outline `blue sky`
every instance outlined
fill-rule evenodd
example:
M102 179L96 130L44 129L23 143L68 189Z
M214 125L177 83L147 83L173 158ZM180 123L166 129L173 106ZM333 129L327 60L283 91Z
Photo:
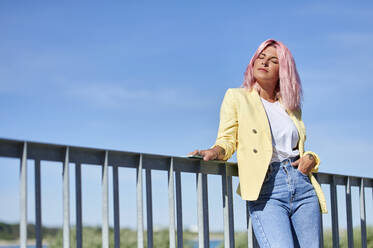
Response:
M0 137L7 138L180 156L196 149L203 149L212 145L216 137L221 101L227 88L240 87L247 64L259 44L270 37L285 43L293 53L304 88L303 118L307 129L306 148L318 153L322 161L321 172L373 177L373 169L369 158L373 148L371 93L373 89L372 70L373 43L372 18L373 4L369 2L314 1L289 3L270 1L267 5L237 1L233 3L211 1L199 2L133 2L107 4L90 2L73 3L2 1L0 5L0 88ZM3 160L0 178L0 200L0 221L18 221L18 161ZM44 164L42 174L43 186L43 216L44 224L55 225L62 223L61 197L60 167ZM83 197L86 201L84 220L86 224L100 224L100 170L86 167L83 182ZM154 193L159 195L158 208L167 207L166 175L155 173L153 181ZM121 224L131 226L135 222L131 213L136 204L121 197ZM121 174L124 196L134 199L134 171L124 170ZM219 180L211 178L210 196L219 204ZM195 209L195 193L185 189L185 208ZM155 224L167 225L163 213L155 213ZM196 218L195 213L185 217L185 225L193 225ZM185 175L186 189L195 183L193 176ZM30 167L30 207L32 210L32 161ZM371 189L367 193L367 200L371 202ZM238 208L243 203L236 199Z

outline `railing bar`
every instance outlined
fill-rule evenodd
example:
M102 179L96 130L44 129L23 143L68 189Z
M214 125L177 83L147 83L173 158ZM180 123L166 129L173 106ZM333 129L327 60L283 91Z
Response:
M114 164L112 169L113 171L113 198L114 204L113 202L114 212L114 246L115 248L119 248L120 246L120 220L119 201L119 189L118 170L118 166Z
M64 215L63 222L63 247L65 248L69 248L70 246L70 199L69 178L69 147L66 147L65 158L63 168L63 217Z
M323 221L323 217L321 213L320 218L320 242L319 246L320 248L324 248L324 234Z
M108 151L105 151L104 166L103 164L102 171L102 179L101 183L102 187L102 247L105 248L109 248L109 215L108 188Z
M347 227L347 228L348 248L352 248L354 247L353 232L352 210L351 191L351 186L350 177L347 177L347 180L345 188L346 208Z
M332 231L333 247L338 248L339 246L339 236L338 217L337 198L337 193L335 179L332 175L330 187L331 201L331 206L332 214L331 212L332 222Z
M183 248L183 230L182 211L182 200L181 181L181 173L178 171L175 172L176 186L176 197L177 221L177 247L179 248Z
M152 184L151 173L151 169L146 169L146 200L147 208L146 206L147 212L147 240L148 248L153 248L153 220L152 201Z
M175 230L175 206L174 187L174 174L173 157L171 157L170 164L170 166L168 174L168 193L169 213L169 247L171 248L175 248L176 241Z
M143 159L143 155L141 153L140 155L139 164L137 170L137 186L136 184L137 192L137 242L138 248L143 248L144 246L144 240L143 235L144 231L143 216L143 200L142 179L142 170L143 166L142 163Z
M247 225L248 243L248 248L259 248L259 244L257 242L252 226L252 222L249 211L249 205L247 200L246 203L246 217Z
M224 236L224 242L225 246L223 247L230 247L234 248L235 247L234 242L234 234L233 209L232 188L232 177L227 175L226 169L225 167L225 171L222 177L222 190L223 196L222 194L223 199L222 200L223 204Z
M228 204L227 187L227 181L226 170L225 168L224 173L221 177L222 177L222 194L223 212L223 216L224 234L224 247L231 247L230 244L229 216Z
M324 235L323 220L323 216L321 213L320 218L320 242L319 247L322 248L324 247ZM317 173L318 174L314 174L316 180L319 181L319 174Z
M40 168L40 160L36 159L35 162L34 166L35 178L35 209L36 235L36 247L38 248L42 248L42 226L41 205L41 189Z
M367 241L366 224L366 220L365 201L365 193L364 184L365 182L363 178L361 178L361 182L359 190L360 196L360 211L361 229L361 240L362 248L366 248L367 246Z
M20 247L22 248L26 248L27 246L27 142L24 142L22 155L20 163L20 227L19 225L20 231Z
M203 214L203 209L202 190L202 173L198 173L196 174L197 202L197 207L198 227L198 247L201 248L209 248L204 246L204 238L203 233L204 235Z
M83 243L82 234L82 195L81 176L81 163L76 163L75 166L75 174L76 202L76 247L78 248L82 248Z
M208 191L207 176L206 174L202 174L202 193L203 213L203 223L204 229L203 227L204 243L205 247L210 247L209 234L209 223L208 204Z
M232 176L228 176L227 182L228 184L227 191L228 189L228 203L229 217L229 221L230 243L231 247L233 248L235 247L234 228L234 220L233 207L233 203L232 184Z
M246 211L246 226L247 224L246 228L247 230L248 244L248 248L253 248L253 239L251 223L250 216L249 212L248 201L245 201Z

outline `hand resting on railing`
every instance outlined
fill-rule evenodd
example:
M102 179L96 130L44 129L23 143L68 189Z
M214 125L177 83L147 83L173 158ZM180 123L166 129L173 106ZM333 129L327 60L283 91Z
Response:
M203 160L207 161L212 160L221 160L223 159L225 155L225 151L222 147L218 146L214 146L213 148L205 150L195 150L192 152L188 153L188 155L199 155L203 157Z

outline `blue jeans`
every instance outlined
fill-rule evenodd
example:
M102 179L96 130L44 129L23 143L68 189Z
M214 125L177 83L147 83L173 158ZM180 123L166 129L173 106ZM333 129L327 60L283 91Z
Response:
M296 158L284 160L283 162L274 162L270 164L268 171L260 192L259 198L254 201L248 201L249 211L252 222L254 233L261 248L276 248L305 247L310 248L319 247L321 224L321 214L318 199L309 178L290 164Z

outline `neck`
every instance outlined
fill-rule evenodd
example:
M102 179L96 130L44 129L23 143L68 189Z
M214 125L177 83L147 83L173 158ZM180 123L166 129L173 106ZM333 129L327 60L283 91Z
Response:
M277 83L271 80L263 80L259 81L257 80L256 82L259 87L259 95L264 99L270 102L275 102L278 100L276 96L276 92L275 89L277 85Z
M276 95L275 94L274 89L265 89L261 88L259 92L260 97L261 97L266 100L270 102L274 102L277 101Z

